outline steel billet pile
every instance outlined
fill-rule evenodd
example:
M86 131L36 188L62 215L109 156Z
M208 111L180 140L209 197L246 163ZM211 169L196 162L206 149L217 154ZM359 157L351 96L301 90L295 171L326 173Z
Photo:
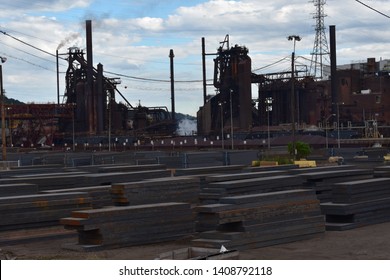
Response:
M175 240L180 237L194 233L194 225L192 211L190 204L184 203L159 203L157 204L147 204L134 206L112 207L72 212L71 217L61 219L61 223L68 229L77 230L79 239L77 244L64 244L65 248L77 250L91 250L106 247L114 247L130 245L136 245Z
M219 182L214 182L209 184L203 188L201 193L200 198L203 203L217 203L222 198L228 196L262 193L273 191L279 191L289 189L294 189L301 188L303 180L297 176L293 175L287 175L263 176L260 174L257 178L253 178L236 180Z
M304 186L315 190L318 198L322 202L327 202L331 201L332 193L332 189L334 184L339 182L343 182L353 180L361 180L368 179L373 177L373 170L365 169L353 169L339 168L335 168L324 171L324 170L319 169L319 171L314 171L303 173L300 176L306 180Z
M111 191L113 200L116 206L146 204L150 203L173 202L171 201L180 202L185 202L194 204L198 202L199 186L199 178L193 177L165 177L167 178L162 178L126 183L122 183L112 184Z
M50 190L44 191L41 193L52 194L58 193L77 192L84 192L88 194L91 200L91 204L92 208L100 208L108 206L113 206L114 204L112 200L111 193L111 185L104 185L102 186L92 186L75 188Z
M340 183L334 184L332 191L332 202L321 203L321 209L326 215L326 230L345 230L367 225L372 224L390 221L390 178L373 178L375 179L370 179Z
M220 200L220 203L200 206L196 208L198 215L198 219L197 230L202 232L199 238L192 241L193 246L218 248L223 245L227 248L240 250L245 249L262 247L305 239L311 238L325 231L325 222L320 210L320 205L313 190L307 190L297 189L249 195L227 197Z
M81 192L66 192L68 193L48 194L41 194L7 197L0 198L0 213L1 217L0 222L0 229L2 230L22 228L37 227L52 225L59 225L59 219L70 214L73 210L82 209L87 209L91 208L91 200L87 193Z

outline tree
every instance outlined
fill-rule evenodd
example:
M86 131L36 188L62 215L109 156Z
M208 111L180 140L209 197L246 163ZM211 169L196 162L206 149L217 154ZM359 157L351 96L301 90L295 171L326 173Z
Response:
M309 144L303 142L297 141L299 142L295 142L295 146L296 154L297 159L305 158L311 153L311 149ZM292 155L294 155L293 147L293 143L289 143L288 146L288 152Z

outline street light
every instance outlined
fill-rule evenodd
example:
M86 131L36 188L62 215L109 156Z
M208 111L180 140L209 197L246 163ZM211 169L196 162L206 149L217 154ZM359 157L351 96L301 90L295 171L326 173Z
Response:
M221 102L223 101L219 102L219 104L221 112L221 137L222 143L221 141L222 149L223 151L224 149L224 129L223 114L223 102Z
M273 98L271 97L267 97L265 101L266 105L266 109L268 117L268 126L267 124L268 128L267 130L268 134L268 149L270 149L270 113L272 110L272 106Z
M286 38L290 41L293 41L293 49L291 61L291 111L292 131L292 136L293 140L292 143L293 159L295 160L296 155L295 146L295 74L294 76L295 68L295 64L294 66L295 60L295 53L296 41L300 41L301 37L297 35L291 35Z
M2 160L5 161L7 160L6 147L6 140L5 121L5 111L4 104L5 102L4 97L3 82L2 67L2 63L5 63L7 59L8 58L2 57L0 56L1 63L0 66L0 85L1 105L1 114L2 134Z
M232 98L232 90L230 90L230 116L231 132L231 149L234 150L234 137L233 132L234 134L233 121L233 108L232 101L233 103Z
M337 126L338 142L338 149L340 149L340 114L339 107L340 105L344 105L343 101L342 103L336 103L337 109Z
M325 132L326 136L325 134L326 138L326 149L328 149L328 122L331 117L336 116L336 114L332 114L328 116L325 121Z

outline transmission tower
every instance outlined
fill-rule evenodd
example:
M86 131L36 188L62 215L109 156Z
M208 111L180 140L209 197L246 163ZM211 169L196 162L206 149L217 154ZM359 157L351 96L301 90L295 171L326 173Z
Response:
M327 16L324 13L324 5L326 4L326 0L313 0L309 2L315 3L314 4L316 11L313 17L316 21L315 30L316 32L314 44L311 63L310 72L315 78L322 79L324 78L324 73L323 66L326 61L328 65L330 65L329 52L327 40L325 32L324 18Z

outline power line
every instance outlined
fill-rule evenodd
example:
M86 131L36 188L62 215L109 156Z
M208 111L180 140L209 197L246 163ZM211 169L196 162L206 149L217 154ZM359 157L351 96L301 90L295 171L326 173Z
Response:
M131 79L148 82L159 82L168 83L172 82L170 80L156 79L139 77L127 75L116 73L108 71L103 71L106 73L117 76ZM175 83L198 83L203 82L203 80L175 80ZM207 81L211 81L211 78L210 80Z
M56 57L56 55L48 52L40 48L36 47L13 36L9 34L4 31L0 30L0 33L2 33L7 36L8 36L13 39L19 42L35 49L47 54L51 56Z
M289 58L290 57L285 57L275 62L265 66L258 68L252 70L252 72L255 72L268 68L280 63Z
M26 60L22 58L20 58L4 53L2 53L4 56L13 58L14 59L22 61L34 66L47 70L52 72L56 72L55 70L51 69L48 68L38 64L36 64L30 61Z
M137 80L148 82L162 82L166 83L170 82L170 80L156 79L139 77L121 74L107 71L103 71L106 73L114 75L121 77ZM48 52L40 48L34 46L9 34L4 31L0 30L0 34L1 33L19 42L37 50L54 57L56 57L56 55ZM202 80L177 80L174 82L181 83L199 83L204 81ZM38 66L45 69L45 68L35 64L29 62L23 59L18 59L27 62L33 65ZM60 57L60 59L65 60L67 59ZM212 80L207 80L210 81Z
M381 12L378 10L358 0L354 0L357 2L370 9L388 18L390 18L390 16L382 12Z
M34 57L54 64L57 62L38 56L31 53L15 47L2 42L0 42L0 44L2 44L10 48L12 48L23 53ZM63 64L62 66L64 66Z

